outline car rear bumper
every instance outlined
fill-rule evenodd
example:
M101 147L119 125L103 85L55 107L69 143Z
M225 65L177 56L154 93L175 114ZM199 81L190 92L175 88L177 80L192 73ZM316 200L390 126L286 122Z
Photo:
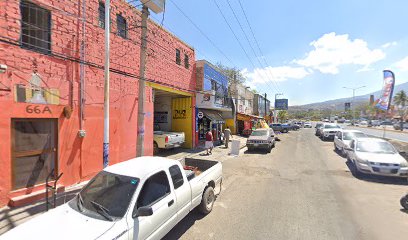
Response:
M357 162L356 163L357 167L361 172L376 175L385 176L404 177L408 177L408 167L385 166L373 165L369 163L368 164Z
M168 144L165 145L165 149L169 149L178 147L182 147L180 146L185 142L180 142L176 143L172 143Z
M247 148L256 149L254 148L263 149L268 149L270 146L270 144L266 143L248 143L246 144Z

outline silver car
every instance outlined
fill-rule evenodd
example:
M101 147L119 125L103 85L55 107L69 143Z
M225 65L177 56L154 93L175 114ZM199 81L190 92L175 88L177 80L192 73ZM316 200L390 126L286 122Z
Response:
M248 149L248 151L251 151L255 149L262 149L267 150L269 153L271 150L275 145L275 134L273 130L274 129L268 128L269 129L263 128L265 129L257 129L253 131L247 140L246 145Z
M345 149L350 147L350 145L351 141L355 138L359 138L368 137L367 135L360 131L356 130L340 130L342 131L338 131L334 138L334 149L341 154L341 155L346 157L347 152Z
M358 177L362 173L366 173L376 175L403 177L408 177L408 163L405 158L402 157L392 144L385 140L376 138L358 138L352 140L348 149L348 160L353 163L352 170L353 175Z

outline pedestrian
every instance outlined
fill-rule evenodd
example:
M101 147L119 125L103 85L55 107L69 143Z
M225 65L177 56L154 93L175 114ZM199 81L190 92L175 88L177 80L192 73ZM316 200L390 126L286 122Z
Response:
M212 130L208 130L205 136L206 140L205 143L205 147L207 151L207 155L212 154L213 144L213 135L211 131Z
M224 131L225 147L228 148L229 140L231 136L232 138L231 133L231 132L228 125Z

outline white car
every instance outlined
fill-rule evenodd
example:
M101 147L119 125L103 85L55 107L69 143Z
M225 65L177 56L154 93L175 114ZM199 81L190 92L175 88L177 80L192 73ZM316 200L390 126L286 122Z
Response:
M355 138L359 138L368 137L367 135L360 131L356 130L340 130L342 131L338 131L334 138L334 149L338 152L342 154L340 155L347 157L347 151L344 149L350 148L350 144L353 139Z
M398 152L391 143L385 140L376 138L358 138L352 140L348 149L348 160L353 163L352 171L354 176L358 176L362 173L365 173L377 175L401 177L408 178L408 163Z
M175 148L183 146L182 145L185 141L185 136L184 132L168 132L162 131L160 130L158 125L155 125L154 128L153 142L154 152L155 156L159 151L159 149L168 149Z
M342 129L339 125L331 123L325 123L320 129L320 138L325 141L325 140L330 139L334 139L334 137L337 133L337 132L342 130Z
M368 124L368 122L364 120L365 121L361 121L359 124L362 126L367 126Z
M309 122L305 122L304 124L304 128L312 128L312 124Z
M120 240L129 239L161 239L180 221L191 211L197 207L202 213L207 214L211 211L216 197L216 189L221 190L222 166L220 162L195 159L185 159L185 164L189 165L189 170L184 170L183 166L179 161L158 157L141 157L116 164L106 168L95 176L81 191L76 197L67 203L49 211L12 229L1 236L2 240L33 239L110 239Z

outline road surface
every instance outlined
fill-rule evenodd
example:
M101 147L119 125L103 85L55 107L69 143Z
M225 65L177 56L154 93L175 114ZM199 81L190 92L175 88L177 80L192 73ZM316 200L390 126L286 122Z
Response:
M346 160L333 152L333 142L324 142L314 136L314 129L303 129L299 131L281 135L280 140L270 154L242 152L241 156L219 158L223 161L224 177L223 191L217 200L211 213L205 217L193 211L164 238L167 239L323 239L408 239L408 214L400 209L399 199L407 190L407 181L386 178L368 177L357 179L350 172Z

